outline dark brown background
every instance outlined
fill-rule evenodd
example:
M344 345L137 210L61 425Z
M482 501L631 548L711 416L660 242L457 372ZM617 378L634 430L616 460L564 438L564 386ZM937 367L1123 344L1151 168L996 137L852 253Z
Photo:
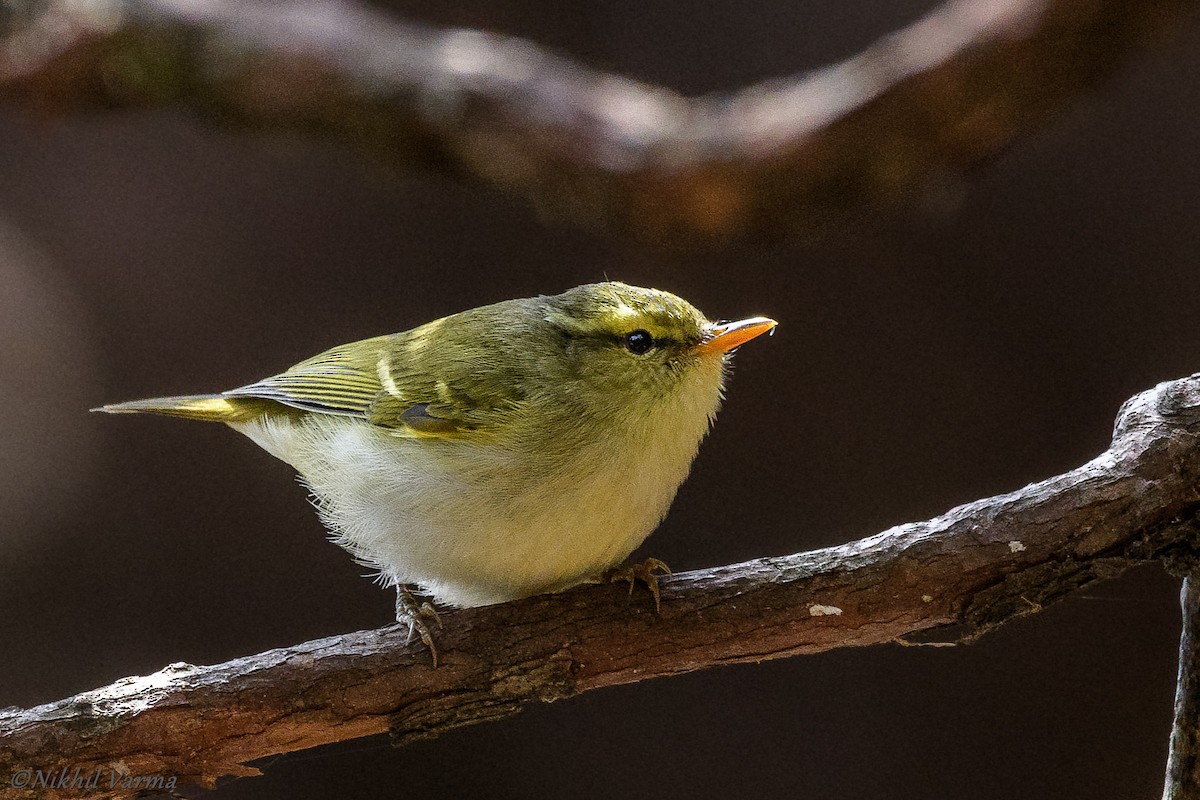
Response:
M51 120L0 113L0 704L36 704L181 660L206 664L311 638L388 623L392 604L325 536L289 469L219 425L86 415L90 405L151 395L225 389L271 373L332 344L407 327L470 306L611 277L677 291L716 317L767 313L783 321L778 335L743 350L725 411L650 551L680 570L840 543L1066 470L1103 450L1119 403L1141 389L1200 369L1198 301L1200 30L1191 30L1123 68L1115 79L933 206L903 219L806 245L743 246L683 255L542 222L519 201L424 174L393 176L332 144L216 130L176 113ZM375 739L273 760L264 778L233 783L216 797L800 797L1147 798L1160 794L1173 687L1177 582L1156 568L1138 571L960 649L879 647L708 672L604 691L394 752ZM653 0L562 7L520 2L461 4L439 21L510 31L570 51L594 65L698 93L842 59L930 8L926 3ZM430 20L429 9L414 1L400 10Z

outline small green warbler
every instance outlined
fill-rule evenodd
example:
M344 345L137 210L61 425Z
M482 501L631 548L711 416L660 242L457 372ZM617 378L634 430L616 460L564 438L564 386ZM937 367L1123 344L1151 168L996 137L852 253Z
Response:
M607 282L577 287L559 295L510 300L458 313L407 331L335 347L274 376L222 393L139 400L98 408L111 413L157 413L225 423L298 470L334 540L398 591L397 618L415 624L406 586L417 584L436 601L460 607L489 604L567 588L595 577L623 561L659 524L686 475L720 402L732 349L775 327L776 321L761 317L715 324L681 298L663 291Z

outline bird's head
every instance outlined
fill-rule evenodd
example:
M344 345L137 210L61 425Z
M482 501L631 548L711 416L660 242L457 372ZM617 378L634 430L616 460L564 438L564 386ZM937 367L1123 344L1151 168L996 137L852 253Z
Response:
M734 322L711 322L690 303L666 291L635 287L614 281L580 286L545 300L544 317L562 346L568 374L579 392L650 403L690 389L710 388L716 394L722 386L726 360L736 347L775 327L775 321L762 316Z

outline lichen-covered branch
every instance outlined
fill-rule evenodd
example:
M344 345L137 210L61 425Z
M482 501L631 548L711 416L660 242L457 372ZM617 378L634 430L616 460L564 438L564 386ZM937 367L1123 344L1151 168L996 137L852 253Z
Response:
M621 587L604 583L502 605L447 613L438 639L442 665L432 670L428 654L395 627L338 636L206 667L182 664L36 708L0 710L0 777L31 770L118 768L131 775L166 775L209 785L219 776L255 774L245 763L266 756L389 731L398 743L509 715L531 700L551 701L594 689L710 667L917 638L962 641L1148 559L1190 560L1200 547L1200 380L1200 375L1159 385L1129 401L1120 413L1110 450L1073 471L1004 495L960 506L931 521L907 524L847 545L681 574L664 580L661 614L647 596L630 600ZM29 796L0 781L0 798ZM52 791L43 796L91 796L85 791Z
M60 115L83 109L183 106L216 123L309 132L345 142L396 165L492 184L522 195L552 214L661 243L709 243L730 238L813 234L877 208L897 208L927 188L989 159L1106 76L1128 56L1195 16L1190 0L952 0L914 25L827 69L762 83L733 93L687 98L670 90L593 70L519 39L469 30L449 30L398 21L349 2L314 0L280 3L263 0L0 0L0 102Z

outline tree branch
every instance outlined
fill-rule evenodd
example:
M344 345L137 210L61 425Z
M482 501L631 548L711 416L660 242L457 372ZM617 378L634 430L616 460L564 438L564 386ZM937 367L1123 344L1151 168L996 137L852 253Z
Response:
M1008 494L969 503L927 522L907 524L847 545L677 575L664 581L661 616L654 613L647 598L630 602L620 586L594 585L508 604L448 613L438 639L443 665L433 671L421 646L407 646L397 626L322 639L205 668L178 663L148 677L134 677L48 705L0 712L0 777L27 770L120 769L132 775L168 775L209 785L221 775L255 775L246 761L387 731L400 743L511 714L532 700L553 701L598 688L727 664L882 643L918 634L964 641L1150 558L1192 559L1200 546L1200 374L1141 393L1121 409L1110 450L1077 469ZM53 790L46 797L90 796L88 791ZM0 798L29 796L3 782Z
M1195 15L1190 0L956 0L841 64L816 72L761 83L730 94L686 98L666 88L595 71L518 39L471 30L446 30L393 20L349 2L309 0L287 4L222 0L8 0L0 3L0 101L58 114L85 108L185 107L216 123L317 133L367 151L390 163L498 186L523 196L555 215L664 243L709 243L734 237L774 238L784 234L811 234L861 217L868 208L898 209L928 188L994 156L1114 70L1116 64Z

